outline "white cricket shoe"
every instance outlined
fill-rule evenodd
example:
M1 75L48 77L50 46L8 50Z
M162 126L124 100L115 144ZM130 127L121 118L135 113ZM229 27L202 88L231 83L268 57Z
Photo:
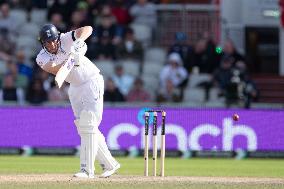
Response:
M105 178L109 177L115 173L120 167L120 166L119 162L113 169L109 170L105 170L100 176L100 177Z
M82 169L81 171L75 174L74 173L74 177L79 178L94 178L94 175L93 174L89 174L86 170Z

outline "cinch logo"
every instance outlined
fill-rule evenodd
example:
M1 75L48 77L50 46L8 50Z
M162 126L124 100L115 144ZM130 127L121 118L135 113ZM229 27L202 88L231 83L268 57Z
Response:
M219 150L229 151L233 151L233 139L237 136L244 136L247 141L247 146L243 148L250 151L257 151L257 135L253 129L246 125L233 125L234 121L230 118L224 118L222 121L222 129L213 124L206 123L198 125L190 131L186 131L182 126L175 124L166 124L166 136L172 135L176 137L177 144L176 145L176 149L183 151L192 150L203 150L203 146L201 144L201 137L206 135L210 137L221 137L221 144L211 144ZM128 147L131 148L144 148L144 128L137 127L137 126L131 123L121 123L112 127L108 134L107 139L108 144L111 149L121 149L120 145L118 141L118 138L123 135L128 135L139 138L136 139L140 141L140 146L134 145ZM159 126L158 133L161 133L160 128ZM131 141L128 142L131 143Z

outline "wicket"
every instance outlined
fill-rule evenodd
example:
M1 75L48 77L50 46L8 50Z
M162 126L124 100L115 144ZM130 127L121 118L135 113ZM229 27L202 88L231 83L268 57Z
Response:
M156 169L157 171L157 127L158 113L162 113L162 117L161 134L161 140L160 159L161 163L160 168L160 176L164 177L165 157L165 126L166 112L162 110L147 110L149 111L145 111L145 130L144 145L145 143L144 152L144 176L148 176L148 157L149 145L148 141L149 127L149 121L150 113L153 113L153 136L152 134L153 142L153 158L152 156L153 162L153 176L157 175Z

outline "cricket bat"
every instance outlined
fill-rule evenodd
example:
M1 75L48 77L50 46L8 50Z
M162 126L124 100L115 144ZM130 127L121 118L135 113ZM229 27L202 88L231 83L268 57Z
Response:
M58 71L55 77L55 81L60 89L65 80L68 75L74 66L75 62L75 60L73 56L71 54L65 63L64 63Z

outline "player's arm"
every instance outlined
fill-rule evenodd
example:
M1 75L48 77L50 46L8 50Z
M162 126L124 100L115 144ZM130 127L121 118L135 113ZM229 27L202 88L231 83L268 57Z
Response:
M58 71L61 67L63 64L55 65L51 63L53 62L49 62L44 65L42 67L43 70L54 75L56 75Z
M74 56L76 64L80 64L79 63L80 56L84 56L87 51L87 46L85 42L84 41L91 35L93 30L91 26L86 26L76 29L72 35L73 40L75 40L71 48L71 52Z
M93 30L94 29L90 26L83 26L85 27L81 27L75 30L75 38L76 40L79 39L84 41L92 34Z
M45 71L54 75L56 75L56 74L61 66L61 64L59 65L55 65L52 61L48 61L47 58L41 55L43 53L40 53L36 58L36 62L39 67Z

